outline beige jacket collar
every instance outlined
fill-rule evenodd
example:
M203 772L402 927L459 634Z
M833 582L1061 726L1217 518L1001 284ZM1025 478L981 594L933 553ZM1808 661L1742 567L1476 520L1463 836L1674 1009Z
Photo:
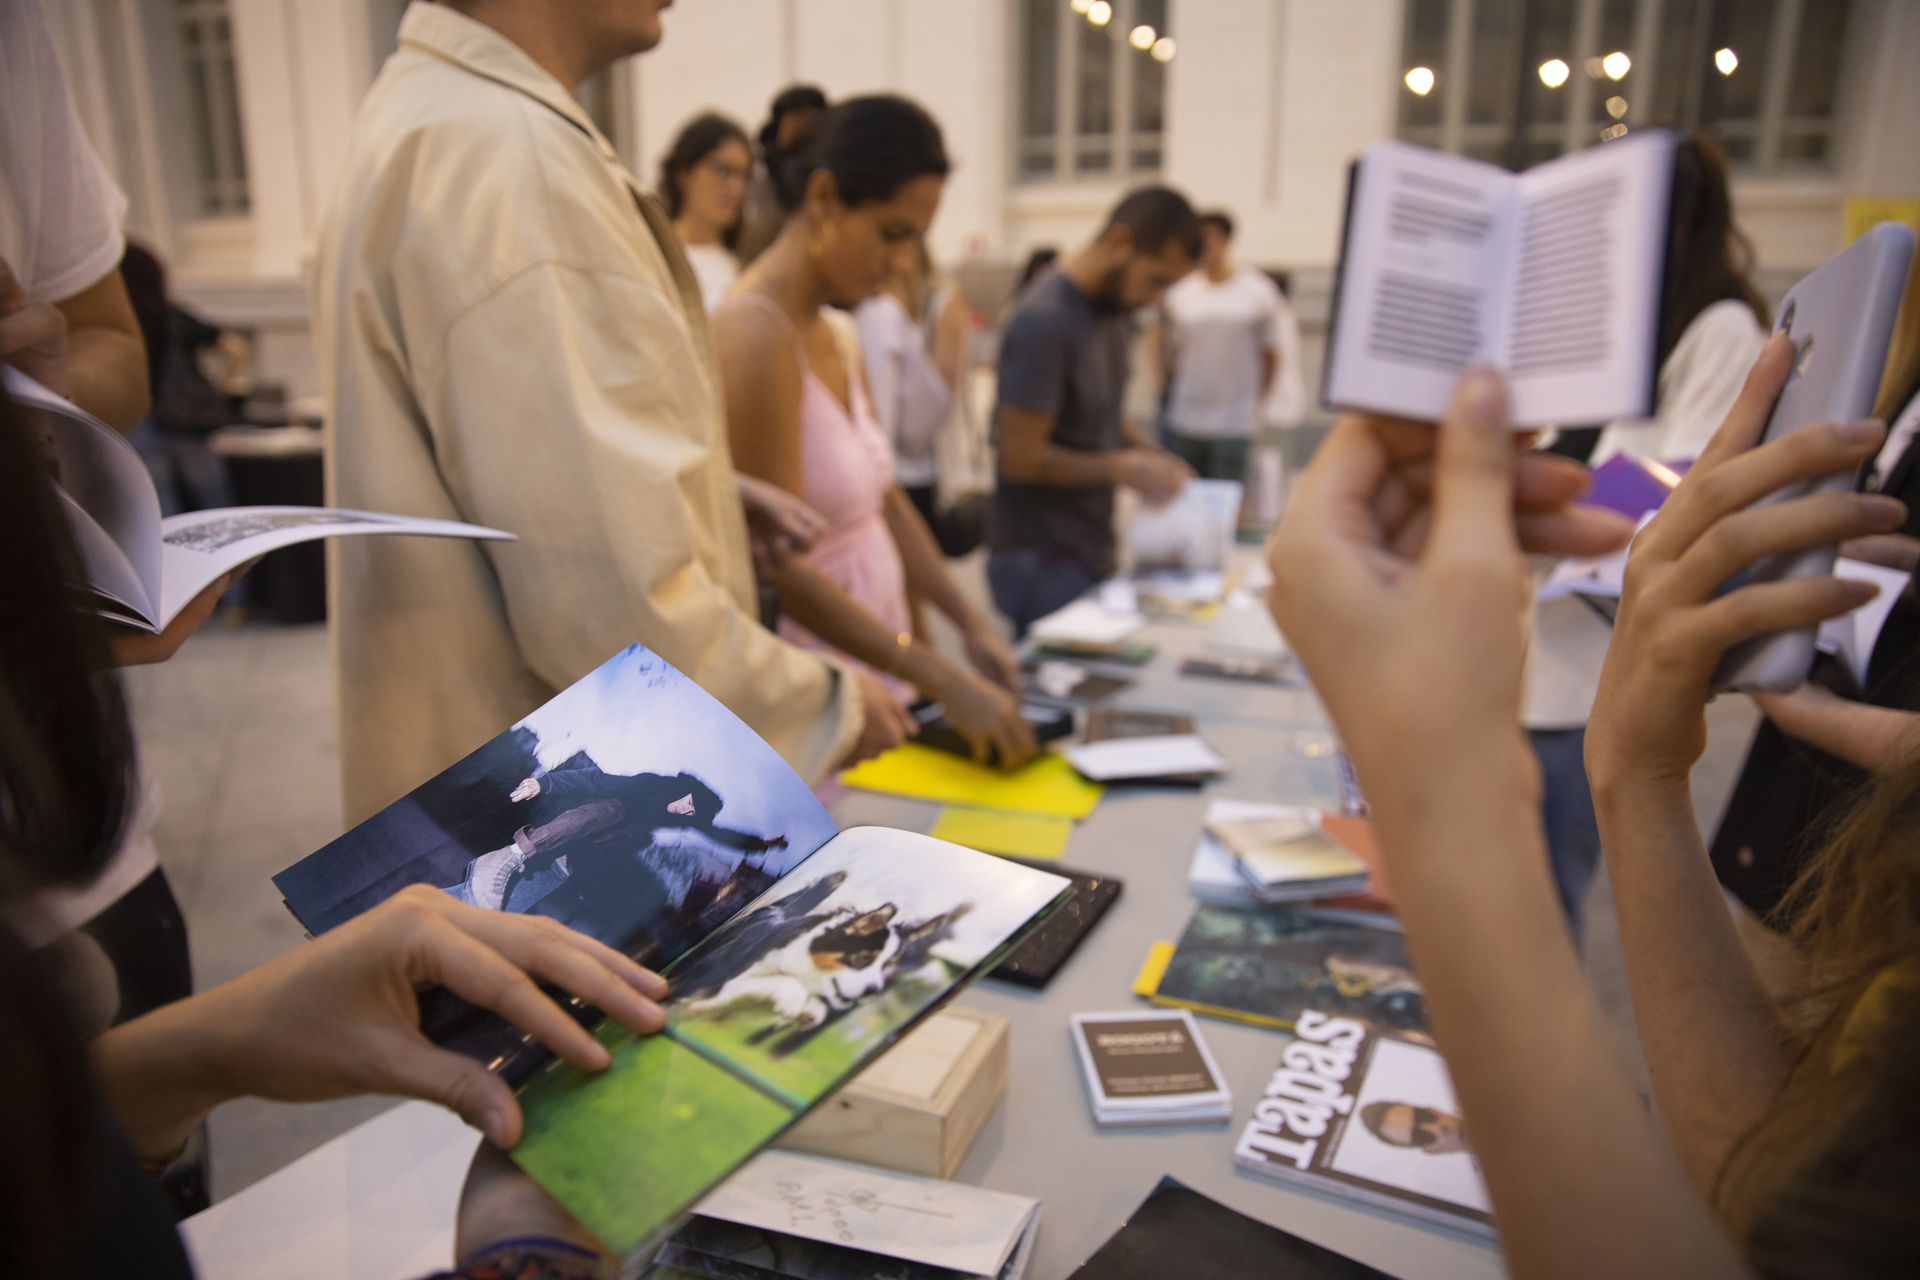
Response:
M471 73L510 87L554 110L587 134L607 160L619 165L617 153L565 86L539 65L525 51L497 31L445 5L424 0L413 0L403 17L398 33L399 42L443 59Z

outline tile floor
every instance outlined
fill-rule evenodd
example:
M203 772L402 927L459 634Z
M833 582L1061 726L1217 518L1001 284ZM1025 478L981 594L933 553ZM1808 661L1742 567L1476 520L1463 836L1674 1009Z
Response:
M156 835L161 857L189 922L196 978L202 988L222 982L301 943L302 931L282 905L269 877L339 834L338 756L325 625L282 627L260 624L237 629L210 626L164 666L130 670L126 680L147 771L162 787L163 815ZM392 1104L392 1099L364 1099L294 1106L247 1100L222 1106L212 1118L213 1194L223 1199ZM1746 698L1722 698L1709 708L1710 745L1695 777L1696 806L1705 829L1712 830L1730 792L1756 721ZM1645 1079L1627 1005L1611 896L1603 872L1587 904L1586 970L1620 1034L1624 1053Z

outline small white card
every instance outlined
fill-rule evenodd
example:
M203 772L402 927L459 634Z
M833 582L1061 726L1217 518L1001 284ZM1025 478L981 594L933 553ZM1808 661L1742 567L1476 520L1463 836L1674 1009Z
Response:
M1224 772L1228 763L1194 733L1108 740L1069 747L1062 752L1079 772L1095 781Z

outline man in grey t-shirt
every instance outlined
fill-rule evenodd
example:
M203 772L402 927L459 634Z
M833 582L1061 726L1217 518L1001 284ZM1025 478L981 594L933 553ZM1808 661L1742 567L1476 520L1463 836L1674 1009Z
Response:
M1006 327L999 356L996 420L999 466L988 574L995 603L1023 636L1031 623L1070 601L1115 571L1113 499L1115 485L1132 487L1152 506L1176 497L1192 471L1156 445L1122 413L1132 337L1131 312L1156 303L1167 287L1191 270L1200 250L1199 220L1185 198L1169 188L1149 186L1126 195L1094 240L1030 286Z

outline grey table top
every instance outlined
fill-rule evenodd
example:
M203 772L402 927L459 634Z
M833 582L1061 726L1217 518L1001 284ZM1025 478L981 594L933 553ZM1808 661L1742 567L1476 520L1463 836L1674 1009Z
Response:
M1277 1032L1210 1019L1201 1026L1236 1098L1230 1123L1129 1130L1100 1130L1093 1121L1069 1040L1069 1014L1138 1008L1130 983L1153 942L1178 938L1194 905L1185 887L1207 799L1218 797L1336 807L1334 744L1317 701L1309 691L1180 676L1179 659L1205 647L1205 625L1153 623L1135 638L1158 645L1158 653L1112 705L1191 714L1205 738L1230 764L1230 772L1201 791L1112 787L1070 839L1061 866L1115 875L1125 883L1122 895L1045 990L1031 991L987 980L962 993L960 1003L1001 1013L1011 1020L1009 1088L955 1174L960 1181L1035 1197L1044 1205L1032 1280L1060 1280L1092 1254L1166 1174L1229 1206L1402 1278L1489 1277L1505 1274L1498 1247L1477 1238L1417 1224L1334 1197L1287 1188L1235 1169L1233 1146L1286 1040ZM853 791L831 809L839 826L882 825L926 832L940 812L936 804Z

